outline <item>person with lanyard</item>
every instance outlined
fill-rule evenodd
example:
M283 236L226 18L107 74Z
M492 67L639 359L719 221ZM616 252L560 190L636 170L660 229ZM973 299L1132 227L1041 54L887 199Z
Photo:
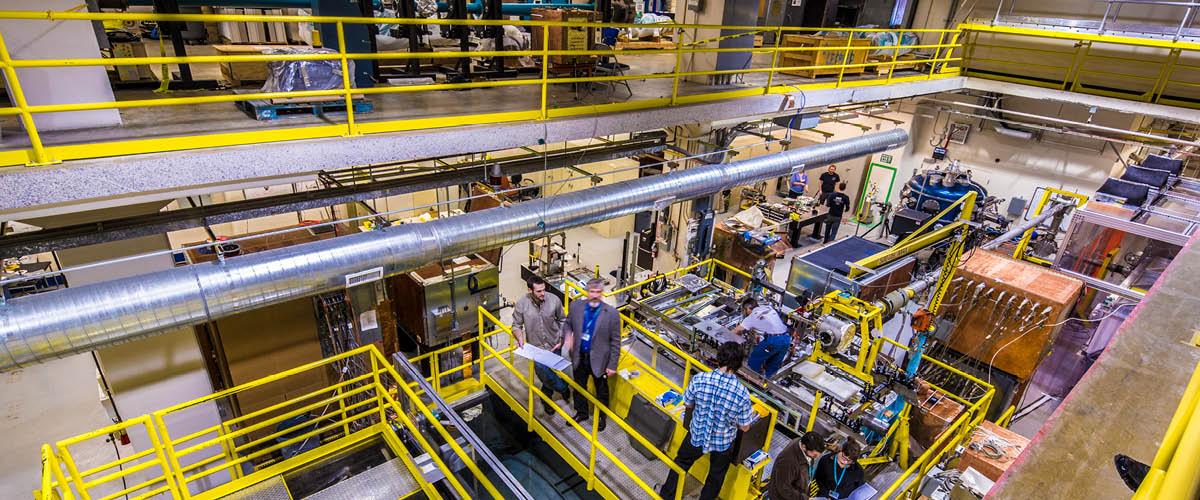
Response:
M843 182L838 185L837 191L826 198L825 203L829 208L825 223L825 231L823 243L828 243L832 241L836 238L844 212L850 204L850 200L844 192L847 184Z
M621 338L619 314L614 307L603 302L605 280L595 277L586 284L586 300L575 300L569 305L563 342L568 348L573 366L573 380L586 391L589 379L595 384L595 397L601 404L608 405L609 397L608 376L616 374L621 353ZM574 396L575 421L581 423L589 419L592 413L587 398L576 390ZM606 426L606 415L600 411L597 430L603 431Z
M761 335L761 339L750 354L747 365L750 369L768 378L772 377L780 368L786 359L792 344L792 340L787 327L774 307L767 305L760 305L753 297L745 297L741 303L743 319L739 325L733 329L733 333L740 334L747 330L753 331Z
M748 389L742 385L735 373L740 367L744 359L744 353L740 344L730 341L721 344L717 351L717 369L693 376L683 396L683 401L686 407L685 427L690 433L682 441L674 460L680 469L687 471L698 460L705 455L709 455L709 469L698 500L715 500L722 487L727 471L734 458L735 450L733 445L739 429L746 432L759 416L753 407ZM675 499L679 476L672 468L666 480L658 490L659 496L665 499Z
M807 188L808 180L807 174L801 169L799 169L791 175L789 191L791 198L797 198L805 193Z
M794 439L775 457L765 499L774 500L808 500L815 491L813 491L814 484L811 479L814 475L817 464L816 458L820 457L825 448L824 438L816 432L810 431L798 438Z
M562 330L566 320L562 303L556 295L546 293L547 284L541 277L534 275L527 282L529 293L523 296L516 302L513 311L512 331L519 346L529 342L535 346L558 354L562 346ZM542 389L552 401L557 393L561 393L564 401L569 400L570 389L567 383L549 367L540 363L535 363L535 374L542 383ZM553 414L551 404L543 401L543 408L546 413Z
M861 453L861 447L854 439L848 438L839 453L826 455L819 460L814 477L817 487L817 496L832 499L848 499L855 490L866 482L863 468L858 464L857 459Z

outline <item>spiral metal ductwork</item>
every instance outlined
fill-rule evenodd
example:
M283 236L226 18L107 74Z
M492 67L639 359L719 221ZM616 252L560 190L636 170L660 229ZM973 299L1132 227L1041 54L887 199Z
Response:
M690 199L788 174L797 164L808 170L905 145L909 134L899 129L731 163L697 167L417 224L408 224L236 257L217 262L190 265L15 299L0 305L0 372L162 333L276 303L343 288L345 275L381 266L387 276L402 273L433 262L531 239L562 230L663 207L665 203Z

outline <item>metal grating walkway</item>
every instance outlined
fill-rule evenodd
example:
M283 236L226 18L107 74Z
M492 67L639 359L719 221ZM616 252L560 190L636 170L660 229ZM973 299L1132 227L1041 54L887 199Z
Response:
M408 495L421 488L411 473L398 457L361 473L341 481L334 485L306 497L305 500L358 500L362 499L377 500L394 500Z
M599 441L615 456L652 488L665 481L669 468L660 460L648 460L631 446L629 436L619 425L610 422L606 429L599 434ZM589 460L590 444L588 438L582 435L559 415L548 416L542 411L540 402L535 401L535 410L533 414L544 427L554 436L586 467ZM616 497L624 499L648 498L648 494L601 452L597 450L596 459L597 482L602 483L613 492ZM486 372L509 393L523 410L527 404L528 388L510 371L496 360L487 360ZM702 484L693 477L689 476L684 488L684 497L697 493ZM560 400L554 401L570 415L574 413L570 405ZM590 428L590 419L584 426Z
M274 476L243 489L221 497L220 500L292 500L291 496L287 487L281 476Z

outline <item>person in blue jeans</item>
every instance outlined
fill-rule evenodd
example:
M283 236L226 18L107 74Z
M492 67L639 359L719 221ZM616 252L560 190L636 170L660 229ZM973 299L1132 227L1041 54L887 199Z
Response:
M546 293L546 282L538 276L532 276L527 282L529 293L521 297L516 303L513 310L512 330L518 344L522 345L528 342L538 347L558 354L563 344L562 333L566 320L563 304L555 295ZM542 390L552 399L560 392L564 400L569 400L570 390L568 383L546 365L535 363L534 369L537 377L542 383ZM553 414L553 408L543 400L543 410L548 414Z
M747 366L752 370L768 378L772 377L780 368L786 359L792 343L792 339L787 327L774 307L767 305L760 305L753 297L746 297L741 303L744 320L732 331L738 335L747 330L760 334L761 339L749 356Z

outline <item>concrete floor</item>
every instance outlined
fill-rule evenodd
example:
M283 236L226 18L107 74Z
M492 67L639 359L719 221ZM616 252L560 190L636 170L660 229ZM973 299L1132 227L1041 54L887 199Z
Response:
M256 121L231 102L157 107L128 108L120 110L123 126L42 133L41 137L45 145L85 144L93 142L158 138L346 123L344 115L319 116L299 115L268 121ZM370 112L354 115L358 123L485 113L537 110L540 104L540 88L537 84L493 88L393 93L368 96L375 108ZM607 83L596 83L589 89L585 84L554 84L548 86L548 107L553 108L594 105L671 97L673 78L643 78L628 81L632 95L621 84L611 88ZM619 61L630 66L627 75L653 75L673 72L675 59L671 54L633 54L619 56ZM746 73L730 85L711 85L680 81L678 94L682 96L759 87L766 84L767 72ZM230 91L181 91L162 94L148 89L116 90L117 101L220 95L228 95ZM29 143L17 116L9 116L0 121L0 129L6 132L0 139L0 148L27 148ZM806 84L838 80L836 75L813 79L777 73L772 85ZM221 79L217 64L191 65L194 79ZM753 68L770 67L770 54L755 54L749 66ZM213 55L212 46L202 45L188 47L188 55ZM873 73L860 75L845 75L844 81L881 78ZM158 44L145 44L149 56L159 56ZM917 72L906 70L896 72L894 76L912 76ZM541 74L523 74L521 79L538 79ZM162 74L159 66L150 68L157 75ZM243 90L256 90L257 86L244 86Z
M1200 282L1194 278L1200 270L1200 249L1193 238L1121 327L1109 346L1037 434L1032 444L1000 480L989 496L995 499L1028 498L1113 499L1128 498L1132 495L1115 473L1113 455L1122 453L1147 463L1152 460L1189 379L1200 361L1200 349L1192 344L1192 337L1200 320Z

